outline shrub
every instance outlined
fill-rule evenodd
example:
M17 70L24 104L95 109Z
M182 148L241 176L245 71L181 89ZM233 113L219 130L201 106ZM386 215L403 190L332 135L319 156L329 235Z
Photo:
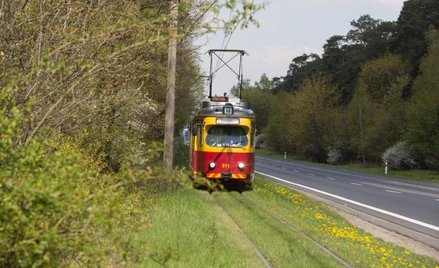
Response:
M18 145L17 140L25 119L24 113L15 106L11 91L1 90L0 98L0 267L58 267L74 265L83 266L120 266L141 254L132 248L129 234L144 224L148 216L144 213L149 192L140 187L136 187L138 178L151 178L151 172L146 171L141 174L123 167L119 174L100 174L101 166L81 151L74 141L60 135L46 140L36 137L30 143Z
M417 164L415 160L415 155L413 149L404 142L397 142L396 144L386 149L382 156L382 160L390 165L391 168L398 169L408 169L416 167Z
M264 134L261 134L257 136L256 135L255 146L257 149L261 148L265 148L266 146L265 141L266 143L266 138Z
M328 157L326 161L330 164L337 164L342 162L342 159L343 157L341 152L340 149L335 146L328 148L328 152L327 155Z

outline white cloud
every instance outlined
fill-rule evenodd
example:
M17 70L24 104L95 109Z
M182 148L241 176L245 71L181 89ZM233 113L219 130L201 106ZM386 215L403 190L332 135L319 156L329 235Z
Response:
M405 0L367 0L371 2L376 2L382 4L397 6L399 7L402 6L402 5Z
M249 65L245 69L248 73L246 76L252 80L257 80L262 73L266 73L269 77L280 76L285 76L292 59L303 54L315 53L320 54L323 52L319 49L308 47L295 47L291 45L271 45L260 48L249 49L248 51L250 55L246 61L246 65Z

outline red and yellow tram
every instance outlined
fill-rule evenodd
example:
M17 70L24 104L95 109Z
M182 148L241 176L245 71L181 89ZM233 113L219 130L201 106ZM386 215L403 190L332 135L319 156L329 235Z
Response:
M204 101L201 107L191 122L190 141L189 147L190 151L189 161L192 172L191 177L195 180L202 178L213 181L231 181L242 182L251 187L254 177L255 143L255 116L253 111L249 107L248 103L242 102L228 102L228 97L217 99L213 98L209 101Z

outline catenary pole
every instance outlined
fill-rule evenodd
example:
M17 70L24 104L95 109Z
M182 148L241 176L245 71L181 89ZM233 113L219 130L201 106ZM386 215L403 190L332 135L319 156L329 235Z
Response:
M177 38L178 16L178 0L172 0L170 7L170 34L168 54L168 67L167 84L166 107L165 119L164 142L164 152L163 156L164 166L167 168L173 168L173 149L174 135L175 91L175 84L177 52Z

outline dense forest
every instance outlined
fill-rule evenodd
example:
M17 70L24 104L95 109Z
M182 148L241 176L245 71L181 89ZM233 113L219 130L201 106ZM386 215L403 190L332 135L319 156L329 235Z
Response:
M404 4L397 21L384 21L365 15L351 22L351 30L344 35L336 35L329 38L323 46L324 51L322 55L312 54L304 54L293 59L285 76L270 79L263 75L260 80L252 85L247 81L243 95L246 100L250 102L257 115L259 143L283 152L287 151L316 162L339 163L357 161L366 164L381 164L386 160L394 168L402 169L415 168L439 169L439 0L407 0Z
M113 266L122 266L126 261L135 260L136 250L129 247L126 234L142 224L146 216L140 209L147 207L152 195L159 191L177 186L179 175L162 171L160 157L163 145L168 50L171 1L147 0L119 1L104 0L92 1L60 0L0 0L0 263L0 267ZM175 129L179 130L197 103L202 87L198 62L198 53L192 42L196 37L216 29L234 29L238 23L243 27L255 23L253 14L262 7L244 0L236 1L180 1L178 22L178 52ZM226 22L215 18L222 9L231 14Z

